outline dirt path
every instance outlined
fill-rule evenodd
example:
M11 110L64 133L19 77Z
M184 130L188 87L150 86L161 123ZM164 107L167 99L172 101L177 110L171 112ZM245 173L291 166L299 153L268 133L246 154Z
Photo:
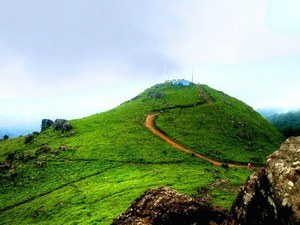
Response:
M203 97L208 104L212 104L213 101L211 99L203 89L199 83L198 86L197 84L200 94L200 96Z
M209 161L211 163L216 166L221 166L222 164L222 162L220 162L205 156L191 149L187 148L182 145L178 143L177 143L169 137L160 131L155 125L155 121L156 117L159 113L154 113L156 114L149 114L146 118L145 126L153 133L172 146L182 151L187 153L192 154L196 157L202 159ZM243 168L248 168L246 167L248 166L235 164L231 163L226 164L230 167Z

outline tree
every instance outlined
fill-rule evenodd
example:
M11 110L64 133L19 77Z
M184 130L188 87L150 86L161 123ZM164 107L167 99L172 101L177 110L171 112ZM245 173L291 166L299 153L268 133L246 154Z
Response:
M8 135L4 135L3 138L5 140L9 139L9 136Z

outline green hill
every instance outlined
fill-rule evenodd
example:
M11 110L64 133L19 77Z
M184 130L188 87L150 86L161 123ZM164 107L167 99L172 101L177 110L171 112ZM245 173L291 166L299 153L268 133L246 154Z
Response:
M219 184L221 180L226 180L225 184L218 185L213 189L208 190L213 204L228 208L235 197L239 187L251 171L246 169L216 167L207 162L175 149L150 132L144 125L145 119L149 113L160 112L156 122L157 126L175 140L208 156L227 162L231 161L246 163L252 161L259 162L278 147L283 137L267 122L249 107L237 100L204 85L198 86L193 84L187 87L173 86L168 83L153 86L131 100L112 110L69 122L73 127L73 132L61 132L50 128L34 136L31 142L25 137L0 141L0 160L2 161L0 173L0 224L110 224L114 218L126 209L131 202L147 189L159 186L168 186L190 195L197 195L210 184Z
M213 89L203 84L201 87L212 101L212 104L206 104L188 108L182 108L171 110L159 116L156 122L157 126L171 137L184 145L197 150L198 152L223 162L234 162L244 164L251 162L255 164L259 164L263 163L266 156L276 149L283 139L273 126L264 119L255 111L244 103L221 92Z

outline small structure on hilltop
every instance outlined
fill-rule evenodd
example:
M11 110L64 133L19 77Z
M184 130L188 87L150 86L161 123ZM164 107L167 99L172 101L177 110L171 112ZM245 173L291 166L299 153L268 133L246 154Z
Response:
M181 85L184 86L189 86L190 84L191 83L187 80L183 79L179 79L175 80L175 79L172 81L172 85L177 86Z

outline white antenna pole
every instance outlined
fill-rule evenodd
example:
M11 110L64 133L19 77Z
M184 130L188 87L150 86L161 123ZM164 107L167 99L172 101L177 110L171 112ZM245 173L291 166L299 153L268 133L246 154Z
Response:
M166 63L164 66L164 83L166 80Z
M194 72L194 68L192 68L192 84L193 82Z

